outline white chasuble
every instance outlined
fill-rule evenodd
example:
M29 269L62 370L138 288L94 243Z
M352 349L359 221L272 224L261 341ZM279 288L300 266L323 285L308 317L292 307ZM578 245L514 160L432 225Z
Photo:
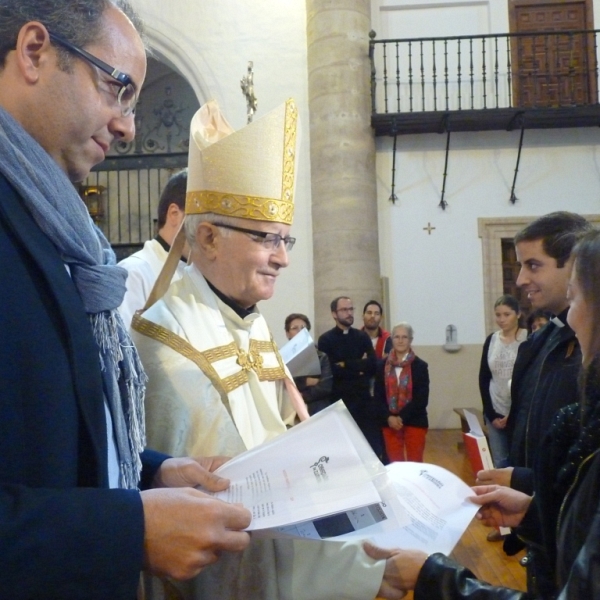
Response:
M252 313L243 319L213 293L206 281L194 266L187 266L182 279L174 283L163 298L136 320L133 336L149 378L146 399L147 442L155 449L178 456L195 456L219 453L232 456L262 443L284 432L287 426L292 425L296 416L283 382L289 375L277 351L264 317L258 313Z

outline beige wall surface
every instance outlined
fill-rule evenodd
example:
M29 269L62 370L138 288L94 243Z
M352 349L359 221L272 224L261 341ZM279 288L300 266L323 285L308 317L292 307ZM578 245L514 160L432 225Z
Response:
M454 408L482 408L478 385L478 377L483 341L481 345L477 344L463 345L459 351L451 353L444 350L442 346L415 346L414 350L417 355L428 363L430 379L430 393L428 409L429 427L433 429L455 429L460 427L460 418L453 412Z

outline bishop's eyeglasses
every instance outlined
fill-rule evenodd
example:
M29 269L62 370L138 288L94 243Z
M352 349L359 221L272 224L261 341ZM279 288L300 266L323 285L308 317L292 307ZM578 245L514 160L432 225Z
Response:
M87 61L104 73L108 74L111 77L118 83L119 88L116 92L116 98L121 110L122 117L126 117L134 113L137 101L136 89L130 76L109 65L100 59L56 34L48 31L51 40L59 44L79 57Z
M286 251L291 251L296 241L296 237L286 236L282 236L276 233L267 232L254 230L216 222L213 225L227 229L244 233L254 237L257 242L267 249L271 250L275 250L279 248L281 242L284 243Z

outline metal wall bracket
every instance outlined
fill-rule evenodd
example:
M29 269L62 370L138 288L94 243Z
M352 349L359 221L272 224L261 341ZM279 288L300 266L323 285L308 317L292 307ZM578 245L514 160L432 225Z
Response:
M509 200L514 205L518 199L515 194L515 190L522 149L525 127L524 122L522 122L521 129L518 151L517 159L514 176L511 192Z
M395 181L396 159L396 154L397 134L395 134L393 144L393 150L392 157L393 155L392 170L391 193L389 199L394 205L398 199L395 193Z
M443 177L443 185L441 194L441 198L440 202L438 206L444 211L449 204L445 201L445 193L447 176L448 166L448 162L450 142L450 138L451 132L447 130L447 137L445 157L445 161Z

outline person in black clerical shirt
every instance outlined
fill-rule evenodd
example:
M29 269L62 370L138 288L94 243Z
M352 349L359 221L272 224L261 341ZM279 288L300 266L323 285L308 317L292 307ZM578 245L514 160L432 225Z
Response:
M333 378L332 401L342 399L361 430L377 455L383 459L383 444L381 430L379 426L374 403L370 394L370 380L376 370L376 358L371 340L366 333L352 327L354 320L354 309L352 301L349 297L342 296L334 299L331 303L331 312L336 326L319 337L318 349L328 355L331 365Z

